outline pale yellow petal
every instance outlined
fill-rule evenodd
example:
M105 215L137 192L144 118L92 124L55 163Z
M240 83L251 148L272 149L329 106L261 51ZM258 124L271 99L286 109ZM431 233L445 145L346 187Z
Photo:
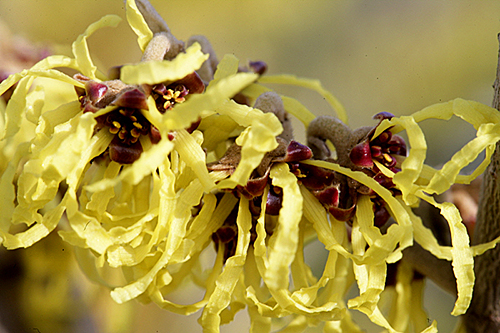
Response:
M144 18L139 10L136 5L135 0L126 0L126 14L127 20L130 26L136 35L137 35L139 47L143 53L145 49L150 40L152 39L153 35L152 31L149 28Z
M186 50L185 53L181 53L172 60L152 61L142 62L132 65L126 65L121 68L120 78L124 83L131 84L153 84L165 82L173 82L181 79L199 69L203 62L208 58L208 54L202 54L200 44L195 43Z
M264 83L274 83L294 85L310 89L315 91L319 93L331 106L336 113L338 118L342 121L347 124L348 121L346 112L344 108L337 98L324 88L318 80L309 79L303 78L299 78L295 76L291 75L277 75L273 76L263 76L259 78L259 82Z
M97 68L94 64L91 58L87 43L87 38L92 35L96 31L104 27L116 27L122 19L118 16L114 15L107 15L102 18L88 27L85 32L78 37L72 45L72 50L80 73L92 79L106 79L97 72Z

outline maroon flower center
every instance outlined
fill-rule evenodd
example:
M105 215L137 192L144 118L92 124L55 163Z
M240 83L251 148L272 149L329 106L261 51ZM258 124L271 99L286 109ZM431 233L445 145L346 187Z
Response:
M185 86L181 84L175 85L165 86L165 84L158 84L152 87L152 95L155 100L156 105L158 109L161 113L164 113L172 108L176 104L181 104L186 100L186 96L189 94L189 90Z

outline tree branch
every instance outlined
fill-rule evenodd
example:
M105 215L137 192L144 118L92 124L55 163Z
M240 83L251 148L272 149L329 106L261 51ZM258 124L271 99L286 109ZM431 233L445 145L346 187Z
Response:
M497 247L484 253L484 254L475 258L475 270L476 280L472 302L468 310L463 319L463 324L468 333L495 333L500 332L500 247ZM490 241L500 235L500 144L497 143L495 152L492 157L491 162L484 175L482 187L476 226L474 232L473 245ZM494 92L493 107L500 111L500 49L499 52L499 59L494 87Z

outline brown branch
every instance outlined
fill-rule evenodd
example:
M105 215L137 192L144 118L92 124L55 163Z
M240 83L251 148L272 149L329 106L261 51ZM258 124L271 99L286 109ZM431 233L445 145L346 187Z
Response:
M498 245L497 247L484 253L484 254L475 258L475 270L476 280L472 302L468 310L463 319L463 324L468 333L496 333L500 331L500 248ZM476 227L474 233L473 244L478 244L490 241L500 235L500 177L500 144L497 143L495 152L492 157L491 162L484 175ZM494 87L494 92L493 107L500 111L500 49L499 52L499 59Z
M456 279L453 272L452 266L450 261L436 258L436 257L417 243L403 251L403 260L412 265L413 269L435 282L439 287L455 296L457 295ZM425 226L431 230L440 245L447 246L451 246L450 230L447 222L440 213L440 210L425 202L422 202L415 212L422 220Z
M419 244L415 244L403 251L403 260L411 264L414 269L421 274L432 280L441 288L453 295L457 295L456 281L450 261L436 258L435 256L423 248Z
M177 40L170 30L167 24L156 10L150 3L148 0L135 0L137 7L143 16L148 26L153 33L153 34L162 36L163 38L157 40L166 46L165 52L162 51L164 55L164 59L170 60L174 58L178 54L183 51L184 47L184 42ZM143 59L143 61L152 60L157 60L153 58L157 55L157 51L154 56L150 57L153 59Z

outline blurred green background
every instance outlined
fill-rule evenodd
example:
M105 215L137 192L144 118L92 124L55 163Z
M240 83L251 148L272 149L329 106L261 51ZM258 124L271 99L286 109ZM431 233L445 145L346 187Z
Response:
M152 0L153 4L163 16L176 36L184 41L192 34L203 34L208 37L220 58L226 53L234 53L244 64L249 60L264 60L268 65L270 74L288 73L317 79L343 103L349 115L351 127L375 124L370 117L379 111L389 111L397 115L409 114L426 106L459 97L478 101L490 105L493 96L492 85L495 77L498 51L497 35L500 31L500 1L278 1L210 1L192 0L174 1ZM124 5L122 0L22 0L0 0L0 19L6 22L14 32L32 40L68 46L90 24L106 14L117 14L124 17ZM125 21L115 29L109 28L98 31L89 41L93 57L99 60L99 66L105 73L110 66L139 61L140 56L135 37ZM434 165L440 164L474 135L473 129L457 120L446 123L435 121L424 125L430 148L428 163ZM141 306L134 309L135 332L200 332L194 317L183 318L157 310L155 306ZM453 299L431 288L426 301L431 317L438 319L440 332L450 332L454 323L450 315ZM317 115L330 113L329 108L321 98L311 91L287 88L281 91L299 99ZM249 331L243 318L243 323L222 328L223 332ZM303 138L302 127L296 129L298 139Z

